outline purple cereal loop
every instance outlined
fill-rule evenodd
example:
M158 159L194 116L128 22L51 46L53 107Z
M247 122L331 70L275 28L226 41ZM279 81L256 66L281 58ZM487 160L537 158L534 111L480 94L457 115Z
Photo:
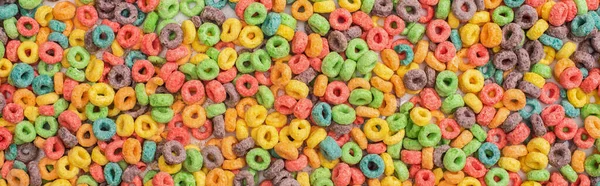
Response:
M455 111L454 116L456 121L461 127L469 129L476 123L476 115L472 109L468 107L460 107Z
M200 16L203 22L209 22L217 24L219 26L220 26L225 22L226 18L225 14L220 10L211 6L206 6L202 12Z
M452 12L455 16L458 19L462 21L467 21L471 19L474 15L477 9L477 7L474 1L470 0L454 0L452 3L451 8Z
M518 124L522 121L522 119L521 115L517 112L514 112L510 114L506 119L500 126L501 129L506 133L508 133L515 129Z
M501 45L500 45L503 49L512 50L518 47L521 43L525 37L525 34L521 26L515 23L509 23L502 28L502 33L503 37L502 38Z
M544 58L545 54L543 50L543 46L540 41L536 40L531 41L531 40L526 42L523 48L526 50L529 55L531 64L534 64L538 62L542 59Z
M435 148L433 154L433 161L435 166L442 168L444 168L443 162L443 158L444 154L447 150L451 148L449 145L443 144L445 145L441 145Z
M175 23L169 23L160 31L159 40L162 46L163 46L169 49L177 48L181 43L183 40L183 32L181 28L182 27ZM174 37L171 36L174 35Z
M590 53L590 54L595 52L594 48L593 48L591 43L591 39L589 39L582 41L577 47L577 51L581 51L586 53Z
M124 114L127 114L131 116L135 119L140 116L146 113L149 109L150 108L146 105L138 105L136 104L133 109L127 110L129 111L124 111Z
M130 85L132 81L131 78L131 71L127 66L123 65L118 65L112 67L107 76L108 84L115 89L119 89Z
M513 68L516 64L518 60L518 58L516 54L511 50L502 50L494 55L493 59L493 63L496 68L500 70L507 71Z
M136 176L140 176L139 175L142 171L135 165L129 165L124 171L122 175L123 182L133 182Z
M236 156L240 157L245 156L247 152L253 148L254 148L255 144L254 139L250 137L247 138L242 140L237 143L233 146L233 151Z
M356 25L349 27L349 29L342 32L346 35L348 41L349 40L362 36L362 30L359 26Z
M254 184L254 176L247 170L242 170L234 176L233 183L234 186L255 185Z
M579 67L583 67L589 70L590 70L594 68L594 62L595 64L594 58L591 54L581 51L575 51L571 56L571 58L575 64Z
M278 186L300 186L300 183L296 180L292 178L288 178L281 180L278 184Z
M516 88L518 84L519 81L523 78L523 74L519 72L512 71L505 77L503 83L502 82L502 87L506 90Z
M425 87L429 88L433 88L434 87L436 82L437 72L436 70L428 66L426 66L424 71L425 71L427 79L427 83L426 83Z
M293 179L293 177L290 172L289 172L286 170L282 170L278 172L276 176L272 179L272 183L275 185L279 185L279 183L283 180L290 178Z
M545 135L547 132L547 130L542 119L540 115L536 113L533 113L530 117L530 122L532 126L532 129L534 136L538 136L539 137Z
M562 26L551 26L546 30L546 34L547 34L550 36L557 37L555 38L563 39L567 38L569 32L569 28L565 25L560 25Z
M394 4L392 1L393 0L375 0L373 7L370 14L381 17L386 17L390 15L392 13Z
M348 41L346 36L341 31L335 30L331 32L330 32L327 38L328 44L331 51L338 52L344 52L346 49L348 45Z
M170 165L173 165L182 163L186 158L186 153L185 149L181 143L177 141L173 140L172 140L165 143L162 149L162 153L166 163Z
M600 32L594 32L596 33L592 33L590 37L591 46L593 47L596 52L600 52Z
M520 81L518 85L518 89L521 89L527 96L538 99L537 98L541 95L541 89L538 87L527 81Z
M114 10L114 15L115 21L123 25L130 24L134 23L137 20L138 12L137 8L132 4L124 2L122 2L118 4ZM127 10L128 14L128 16L124 16L122 12L124 11Z
M84 48L89 52L96 52L101 49L93 43L93 35L92 31L95 29L91 29L87 31L86 31L84 35Z
M515 23L519 25L523 29L528 29L532 27L538 19L538 16L536 10L531 6L524 4L516 10L514 20Z
M223 164L224 158L219 148L213 145L212 145L204 147L201 151L201 153L204 159L204 167L211 169L217 168L219 167Z
M196 28L200 27L202 24L202 20L200 16L192 16L190 19Z
M26 143L17 146L17 153L16 160L20 161L26 164L33 160L37 157L39 149L32 143Z
M300 81L306 84L308 84L313 81L313 79L319 74L314 69L309 67L308 69L297 75L292 79Z
M71 133L68 129L64 127L60 127L57 132L58 136L61 140L63 142L64 146L68 148L72 148L78 145L78 140L76 136Z
M229 108L232 108L236 106L240 99L240 96L235 87L232 83L227 83L222 85L225 89L226 95L226 100L224 101L225 105Z
M281 171L285 171L284 168L285 165L283 160L282 159L278 159L274 161L273 160L270 166L263 172L263 176L267 179L270 180L275 178Z
M38 166L39 162L37 161L32 161L28 163L27 164L27 172L29 176L29 185L32 186L40 186L42 185L42 181L40 171Z
M420 90L426 86L427 82L427 77L425 72L421 69L415 69L408 71L404 76L403 81L406 88L413 91Z
M225 128L224 119L223 115L220 115L213 117L212 120L211 119L213 126L213 134L215 138L224 138L226 133Z
M331 124L327 127L328 131L333 131L335 134L340 135L344 135L350 133L350 132L354 126L350 125L341 125L334 122L331 123L333 124Z
M548 163L554 167L562 167L568 165L571 160L571 151L567 142L562 142L564 143L556 143L552 145L549 153L548 154Z
M406 22L416 22L421 18L422 14L423 11L420 3L416 0L404 0L398 2L396 7L396 11L399 17Z
M484 0L474 0L474 2L477 8L477 11L480 11L485 10L485 5Z
M4 45L6 44L8 40L8 36L6 34L4 30L4 28L0 28L0 43L1 41Z
M522 48L515 50L515 54L517 55L517 59L518 59L516 64L515 69L522 72L528 72L530 69L531 64L530 57L526 49Z

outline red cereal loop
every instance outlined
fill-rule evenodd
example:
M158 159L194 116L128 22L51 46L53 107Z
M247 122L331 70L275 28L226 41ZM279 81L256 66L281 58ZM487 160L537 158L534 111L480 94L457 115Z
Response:
M479 93L478 96L483 104L489 106L491 106L497 103L502 99L503 95L503 88L499 86L500 85L493 83L489 83L491 84L486 84Z
M586 149L590 148L594 145L595 139L591 137L588 133L585 128L578 128L577 131L573 140L576 146L581 149Z
M578 125L577 124L573 119L569 118L565 118L557 124L554 128L554 132L557 138L561 139L562 140L570 140L574 138L577 132Z
M565 117L565 112L564 108L560 105L556 104L546 106L542 111L540 115L546 126L551 127L551 126L555 126L561 122Z
M547 1L543 0L525 0L525 4L529 5L535 8L536 8L542 5Z
M2 176L2 177L6 178L10 170L14 168L13 167L14 161L6 161L2 166L0 172L0 173Z
M469 60L469 64L476 66L482 66L488 63L490 58L489 52L488 51L486 47L479 43L475 44L470 47L469 48L467 52L467 56Z
M172 73L165 82L165 87L168 91L172 93L176 93L182 86L185 81L185 74L179 71L176 71Z
M40 115L47 116L54 116L55 114L54 110L54 106L52 105L43 105L38 108Z
M260 186L273 186L272 182L270 181L272 180L266 180L262 181L259 185Z
M135 82L142 83L147 82L150 78L154 77L155 69L153 65L150 61L146 60L138 60L133 64L132 69L132 77Z
M8 148L12 142L13 138L13 136L9 130L3 127L1 128L0 129L0 150L4 150Z
M268 73L270 73L269 71L267 72L260 72L256 71L254 74L254 76L257 80L259 84L267 86L271 86L272 84Z
M521 185L522 181L520 175L518 173L510 172L509 171L509 176L510 182L511 182L513 186L516 186Z
M293 113L296 118L301 119L306 119L310 115L313 105L311 101L308 99L304 98L299 100L298 100L294 107Z
M344 163L339 163L333 168L332 173L332 179L334 183L334 185L350 185L350 184L352 180L347 178L352 178L352 170L348 164Z
M445 41L438 44L434 53L435 58L442 62L448 62L452 60L455 57L456 53L456 49L454 45L452 43L448 41Z
M404 44L408 45L411 49L413 48L413 44L409 41L406 39L397 39L390 43L391 44L387 47L391 49L392 49L396 46L401 45L399 44ZM402 56L400 56L400 60L404 59L405 58L405 54L402 54Z
M212 135L213 127L212 128L212 123L210 120L206 120L203 126L200 127L196 129L191 129L192 136L198 140L202 140L206 139Z
M577 14L577 9L576 5L574 1L567 0L563 0L561 1L567 4L568 10L567 14L566 21L572 21L575 17Z
M175 128L169 128L166 139L169 140L173 140L177 141L183 145L185 145L189 144L190 140L190 136L187 129L183 127L177 127Z
M332 137L336 142L339 145L337 146L342 146L350 140L350 135L348 134L339 135L332 131L330 131L329 133L328 131L328 136Z
M214 80L209 82L205 85L206 90L206 94L208 98L212 100L213 102L218 103L225 101L226 97L226 92L224 86L219 82Z
M453 119L446 118L441 120L438 125L441 130L442 136L442 138L450 140L456 138L460 133L460 127L457 122Z
M310 65L315 71L320 72L321 72L321 70L322 60L318 58L309 58Z
M416 173L420 170L421 170L421 165L419 164L413 164L415 165L410 165L409 172L409 178L415 178Z
M93 6L87 5L83 5L85 6L78 7L76 11L76 17L79 22L84 26L89 27L93 27L96 23L98 19L98 14L96 10Z
M538 99L543 103L546 104L551 104L557 101L560 97L560 88L555 83L551 82L547 82L542 88L540 96Z
M165 172L158 172L152 179L152 184L155 185L168 186L172 186L174 185L174 181L170 174L169 174Z
M552 172L550 176L550 183L547 185L552 185L556 186L563 185L567 185L569 184L559 172Z
M285 169L291 172L296 172L304 169L308 164L308 159L306 155L302 154L300 154L297 159L293 160L286 160L285 163Z
M483 163L480 162L477 158L471 157L467 157L465 165L463 169L464 173L465 173L470 176L476 178L480 178L484 176L487 172L488 171Z
M402 161L407 164L412 165L420 165L421 163L422 156L421 155L421 151L406 150L402 150L401 153L401 161Z
M295 32L293 39L292 37L291 49L292 53L297 54L303 54L306 49L308 42L308 37L306 33L302 31L297 31L299 32Z
M103 19L101 23L101 24L109 26L115 33L119 31L121 25L119 23L112 21L111 21L107 19Z
M345 102L348 98L350 94L350 92L346 84L340 81L334 81L330 83L329 83L326 89L326 92L324 96L325 100L333 104L340 104Z
M551 9L548 19L548 21L551 25L555 26L559 26L565 23L566 19L567 20L569 8L566 2L562 1L561 2L557 2Z
M39 58L44 62L48 64L55 64L62 61L63 55L63 51L64 51L61 46L54 42L45 42L39 47L38 52Z
M33 36L37 34L40 28L40 27L37 21L34 19L30 17L25 16L21 16L18 20L16 25L18 33L24 36L29 37Z
M159 4L159 0L140 0L136 2L139 8L142 12L147 13L152 12L158 5Z
M297 101L293 98L291 96L285 95L281 95L283 96L279 96L275 99L274 106L275 110L280 113L286 115L292 114L294 110L294 106L296 105Z
M329 20L331 28L342 31L346 30L351 26L352 22L352 17L351 13L347 10L342 8L339 8L330 13Z
M501 149L506 146L507 142L506 135L504 131L502 129L498 128L493 128L495 129L491 129L488 131L486 141L494 144L500 149Z
M105 182L105 179L104 174L102 168L102 166L98 164L94 163L92 163L92 165L90 167L90 173L93 178L98 182Z
M368 14L365 13L361 11L357 11L353 13L352 14L352 19L353 23L359 26L364 30L369 30L373 28L373 24L371 19Z
M214 45L214 47L219 50L223 50L221 49L226 48L228 47L231 48L235 48L235 44L231 42L223 42L221 41Z
M418 185L434 185L435 181L435 176L431 170L423 169L421 170L419 170L415 175L415 184Z
M113 66L123 65L125 61L123 60L125 59L116 56L111 53L104 51L102 57L103 61Z
M350 169L352 174L350 178L351 178L351 184L356 185L361 185L366 181L366 177L364 175L361 170L355 167L351 167Z
M289 66L293 74L299 74L303 72L309 68L310 64L310 62L306 56L307 55L302 54L299 54L292 56L288 62L288 66Z
M235 68L230 68L230 69L225 71L221 71L218 75L216 79L220 82L223 83L227 83L233 81L236 77L237 73L237 69Z
M380 154L386 151L386 144L385 144L382 142L377 142L379 143L374 143L368 144L368 145L366 150L368 154Z
M328 54L330 53L329 44L328 46L328 41L327 39L323 37L324 38L320 38L322 39L322 44L323 48L320 53L317 57L317 58L322 59Z
M62 142L57 136L54 136L47 139L46 140L44 144L43 150L47 158L54 159L52 160L57 160L61 158L64 154L65 152L65 148Z
M438 4L438 0L419 0L419 2L421 5L425 5L434 6Z
M573 186L586 186L591 184L590 179L584 174L579 174L577 179L576 180L572 185Z
M72 132L76 132L82 124L82 123L79 117L75 112L70 110L67 110L58 115L58 122L61 126L66 128L67 129Z
M13 62L13 63L18 61L18 57L17 50L18 46L22 43L18 40L11 40L9 41L8 41L5 47L6 51L5 52L5 56L9 61Z
M130 48L134 46L138 43L141 38L141 30L137 27L133 25L127 24L129 25L125 25L119 29L119 31L116 36L116 40L119 44L121 46L124 48Z
M424 88L419 94L422 104L421 105L429 110L438 110L441 106L442 104L441 99L435 90L436 89L430 88Z
M421 4L422 12L424 12L427 14L424 16L420 17L418 22L421 23L425 24L432 20L435 12L434 8L432 6L428 5Z
M235 84L236 89L241 96L248 97L253 96L258 90L258 81L254 77L247 74L245 74L239 77L236 79Z
M542 136L542 138L543 138L551 144L553 144L554 143L556 139L556 135L553 133L549 132Z
M176 61L186 57L190 55L190 49L184 45L179 45L181 46L172 49L168 49L165 55L166 57L164 58L168 61Z
M183 128L187 130L188 128L183 123L183 118L181 114L178 113L173 116L172 120L167 123L167 127L170 129L175 128Z
M162 47L158 38L158 35L155 33L149 33L151 34L147 34L142 37L141 46L141 51L145 54L152 56L155 56L159 54L162 49Z
M570 89L578 87L581 83L583 79L583 76L580 70L576 67L569 67L562 72L559 77L559 84L565 88L566 89Z
M72 100L71 99L73 89L79 84L78 82L69 78L65 78L65 80L63 84L63 98L68 101Z
M24 107L23 109L20 105L13 103L9 103L3 108L2 113L3 119L11 123L13 123L15 124L23 120L24 118Z
M596 72L590 72L586 78L582 81L579 87L586 93L590 93L597 88L600 84L600 74Z
M252 3L257 2L254 0L239 0L236 5L235 8L235 12L237 16L237 17L242 18L244 17L244 13L246 8Z
M11 103L13 102L12 98L16 89L15 87L9 84L3 84L1 85L0 86L0 94L4 95L6 103Z
M597 10L599 6L599 1L597 0L586 0L586 5L587 3L588 10Z
M161 79L165 80L169 78L173 72L177 71L179 66L174 62L168 62L164 64L163 65L158 73L158 75Z
M366 41L368 45L371 50L380 51L386 48L390 39L388 34L384 29L380 27L377 27L372 29L367 32Z
M384 21L384 30L390 35L397 35L402 33L402 32L405 28L405 22L399 17L395 15L391 15L387 17L386 17Z
M116 140L108 144L104 150L105 155L107 159L108 160L112 162L118 162L122 160L123 160L123 156L122 153L121 153L124 142L123 140Z
M528 126L524 123L522 123L522 122L518 124L514 130L507 134L507 140L511 145L515 145L519 144L523 142L528 138L530 134L530 130Z

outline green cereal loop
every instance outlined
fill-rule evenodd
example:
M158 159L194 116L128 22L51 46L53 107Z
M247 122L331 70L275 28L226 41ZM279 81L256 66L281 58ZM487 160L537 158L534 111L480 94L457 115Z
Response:
M441 110L443 113L448 114L452 113L458 108L464 106L464 101L461 95L459 94L455 94L448 96L442 103Z
M205 6L205 1L203 0L181 0L180 5L180 9L181 13L189 17L195 16L200 14L203 10ZM194 5L190 7L190 3L194 3Z
M93 0L80 0L81 3L88 5L93 2L95 1Z
M38 135L44 138L48 138L53 136L57 134L56 133L58 129L58 123L56 119L56 118L49 116L38 116L35 120L35 130Z
M281 24L284 25L285 25L291 28L296 28L297 24L297 20L290 15L291 14L283 13L284 12L280 13L281 19Z
M62 67L61 63L49 64L46 63L42 61L38 63L38 67L37 67L39 75L47 75L52 77L53 76L62 69Z
M541 63L537 63L531 67L531 72L535 73L541 76L546 79L548 79L552 77L552 70L550 66Z
M186 81L193 80L199 79L198 78L196 72L194 71L195 65L191 63L186 63L182 65L177 69L180 71L185 74L186 80Z
M90 56L89 52L82 47L80 46L74 46L68 50L67 56L67 60L70 65L75 68L80 69L86 68L90 60Z
M357 63L353 60L349 59L346 59L344 63L343 62L342 67L339 73L339 77L344 81L346 81L346 82L350 80L354 74L356 70Z
M404 114L408 114L410 110L414 107L414 104L411 102L408 101L404 103L400 106L399 111L400 113Z
M480 141L476 140L473 140L471 141L465 145L462 149L467 156L469 156L471 155L478 150L482 143Z
M161 18L166 20L175 17L179 12L179 4L177 0L160 0L160 2L157 8L156 7L156 11L160 17Z
M61 98L57 100L53 105L54 113L55 111L54 117L59 117L57 116L63 112L63 111L67 110L68 106L69 106L69 102L68 102L63 98Z
M370 13L372 10L374 6L375 0L362 0L361 3L361 5L360 10L366 13L366 14L370 14Z
M355 89L350 93L349 100L348 98L349 103L353 105L360 106L369 104L373 100L373 96L371 92L371 91L364 89Z
M271 161L271 157L269 154L269 152L261 148L255 148L251 150L246 154L246 159L247 165L251 168L255 170L261 171L267 169L269 166Z
M322 179L318 179L314 182L314 186L334 186L334 184L332 180L330 179L320 178Z
M451 6L451 0L439 0L439 2L438 2L435 14L435 17L438 19L446 20L450 12Z
M216 104L212 104L206 107L206 114L207 118L212 118L216 116L224 114L227 108L224 103L220 103Z
M88 120L93 121L95 121L101 118L104 118L108 116L108 111L109 111L108 107L97 107L94 105L90 103L88 103L85 107L85 114ZM99 111L94 111L97 110ZM99 109L96 109L97 108Z
M5 52L4 42L3 44L0 40L0 58L4 58Z
M82 184L84 184L90 186L98 186L98 183L94 180L92 176L85 174L87 175L82 175L78 177L76 183L77 185Z
M415 139L419 137L418 136L422 128L422 127L415 124L414 123L409 117L408 121L409 121L408 125L405 128L406 137Z
M406 138L402 141L404 149L411 150L415 150L420 151L423 147L419 142L417 139L407 138Z
M307 22L310 28L313 32L318 34L322 36L324 36L328 33L330 29L330 25L328 20L326 18L319 14L313 14L308 20Z
M146 92L145 89L145 84L141 83L137 83L139 84L136 84L135 88L134 88L137 101L137 104L144 106L148 104L149 102L149 97Z
M142 28L143 32L147 34L149 33L153 33L155 30L159 20L159 18L158 14L154 11L151 12L146 15L146 18L142 24Z
M37 135L34 125L31 122L27 121L22 121L17 124L14 130L14 136L15 144L20 145L18 144L28 143L34 141ZM21 143L16 143L17 141Z
M388 145L386 149L386 152L394 159L400 159L400 153L402 149L402 143L403 145L402 139L401 141L397 143L392 145Z
M271 66L272 62L270 57L266 50L260 49L259 49L255 51L250 55L250 63L254 69L255 70L261 72L265 72L269 70Z
M11 168L15 169L19 169L27 172L27 165L26 167L25 163L22 162L17 160L18 161L13 161L13 165L12 165L13 167Z
M449 145L451 141L452 140L442 138L441 143L443 145Z
M144 175L143 179L143 183L145 183L152 180L154 176L158 173L158 170L150 170Z
M151 111L151 115L152 119L159 123L167 123L172 120L172 119L174 115L174 111L169 107L153 107Z
M151 106L155 107L166 106L171 106L173 103L175 98L174 97L172 94L153 94L149 96L149 101Z
M321 168L314 169L310 175L309 176L309 182L312 184L319 179L324 178L324 179L328 179L331 178L331 173L329 169L323 167L319 167Z
M591 115L594 116L600 116L600 105L591 103L584 105L581 109L581 116L582 118L586 118Z
M217 61L218 59L218 55L219 57L220 52L219 50L213 47L209 47L205 53L205 54L209 56L209 58L214 60Z
M487 138L487 133L479 124L475 124L470 128L470 132L473 134L474 138L480 142L484 142Z
M459 171L463 169L466 163L466 154L461 149L455 148L450 148L445 154L443 158L443 164L446 169L453 172Z
M363 39L357 38L351 40L350 41L345 52L346 56L348 59L357 60L365 53L369 50L367 43Z
M216 61L211 59L206 59L197 64L195 70L199 79L204 80L211 80L217 77L220 71L220 69Z
M578 177L578 175L571 166L567 164L559 169L564 178L571 182L571 183L576 181ZM591 173L587 170L587 165L585 170L587 174ZM598 154L593 154L596 155ZM590 175L591 177L591 174Z
M176 173L173 177L174 182L178 184L176 185L195 185L196 183L196 181L194 177L191 173L183 171L179 171L181 172Z
M196 149L192 148L186 150L186 158L182 165L188 172L195 172L201 170L201 169L203 165L203 157L200 152Z
M508 172L504 169L495 167L496 168L491 168L486 174L484 178L486 185L491 186L504 186L509 184L509 176ZM496 181L496 178L501 179L498 181Z
M600 169L598 165L600 164L600 155L598 154L594 154L587 157L584 163L585 171L591 176L596 177L600 176ZM562 173L562 170L561 171Z
M37 37L36 36L36 35L30 37L22 36L24 35L19 35L19 37L18 37L21 42L28 41L30 41L35 42Z
M290 50L290 46L287 40L280 36L276 35L267 40L265 47L268 54L273 58L281 58L286 56L289 55Z
M321 69L324 75L328 77L333 78L337 76L341 70L344 60L337 52L331 52L323 59Z
M166 59L158 56L148 56L148 62L149 60L152 64L157 65L161 65L166 63Z
M368 105L369 107L378 108L383 104L384 94L383 92L377 89L372 87L370 90L370 91L372 94L373 98L370 104Z
M430 124L423 126L423 127L419 133L418 137L418 141L422 146L427 147L432 147L438 144L442 137L441 136L441 131L439 127L435 124Z
M398 160L394 160L393 163L395 176L401 181L406 181L409 177L409 172L407 167L402 161Z
M353 123L356 118L356 114L354 109L352 107L345 104L339 104L341 105L337 105L332 108L332 117L335 122L342 125L347 125Z
M536 181L540 182L543 181L548 181L550 177L550 173L548 170L544 169L540 170L532 170L528 172L527 171L526 177L527 175L527 180Z
M42 0L20 0L18 1L21 8L28 10L32 10L42 3Z
M378 54L376 52L369 50L368 49L357 61L357 69L359 73L363 74L367 74L371 72L375 66L379 58Z
M406 114L399 113L395 113L391 115L387 117L386 116L386 121L388 124L389 128L391 132L397 132L405 128L408 122L408 115Z
M19 35L19 34L16 27L17 19L14 17L12 17L3 21L4 30L7 36L11 39L16 39Z
M507 24L512 22L514 18L514 14L513 10L510 7L502 5L498 7L493 11L492 18L493 22L499 25L499 26L503 26Z
M244 21L249 25L258 25L263 23L266 19L267 15L267 11L266 7L262 4L257 2L252 2L244 11Z
M220 41L220 36L221 34L219 28L216 24L208 22L209 23L204 23L198 28L197 35L201 43L209 46L213 46L214 45Z
M164 27L168 24L172 23L179 24L179 23L172 19L166 19L168 20L163 20L159 23L158 24L156 27L156 33L160 35L160 33Z
M359 163L362 158L363 152L362 154L362 150L357 143L351 141L346 143L342 146L342 153L341 160L346 163L350 165L354 165L358 163Z
M236 60L236 64L235 65L239 73L245 74L254 72L255 70L253 65L250 60L251 55L249 52L245 52L240 54ZM270 62L270 59L269 60Z
M421 40L424 35L425 31L425 26L421 25L422 24L415 23L411 28L408 33L407 37L410 42L414 44Z
M588 13L588 9L587 2L584 0L574 0L577 10L577 15L584 15Z
M272 108L275 100L274 96L272 92L267 86L261 85L260 87L259 85L258 91L255 97L256 97L257 102L261 105L262 105L267 109L268 109Z

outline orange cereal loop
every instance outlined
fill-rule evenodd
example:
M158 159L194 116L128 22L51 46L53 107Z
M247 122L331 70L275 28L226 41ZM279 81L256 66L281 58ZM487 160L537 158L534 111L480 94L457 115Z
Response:
M393 84L390 82L386 81L383 79L379 77L372 77L370 80L371 85L375 88L385 93L391 93L393 88Z
M313 94L316 96L321 97L325 95L326 89L328 85L328 77L322 74L319 74L313 84Z
M313 7L311 3L309 1L305 0L298 0L293 3L291 9L291 13L294 18L300 21L307 21L313 13Z
M54 19L63 21L73 19L75 15L76 9L76 8L75 4L69 1L62 1L54 5L52 13L54 18Z
M349 91L353 91L353 90L358 88L365 89L369 90L371 88L371 84L366 80L363 78L353 78L348 83L347 82Z
M406 91L403 81L401 77L397 75L393 75L390 80L391 83L393 84L394 92L397 98L398 97L403 97Z
M503 105L509 110L512 111L518 111L526 106L526 99L525 95L521 90L517 89L509 89L504 92L502 100Z

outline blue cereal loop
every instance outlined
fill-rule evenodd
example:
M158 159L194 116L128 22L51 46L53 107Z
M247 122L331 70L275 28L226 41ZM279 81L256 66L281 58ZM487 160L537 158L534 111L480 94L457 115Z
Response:
M394 49L398 54L404 53L406 57L402 60L401 59L401 64L405 66L410 64L413 61L414 57L414 53L411 47L405 44L402 44L395 46Z
M98 140L105 141L109 140L115 135L116 131L116 125L114 121L108 118L102 118L93 122L93 132L95 136Z
M481 145L477 152L478 158L486 167L488 167L492 166L497 163L500 158L501 153L497 146L495 144L488 142L486 142Z
M321 141L319 145L320 149L321 152L326 159L330 160L334 160L341 157L342 153L342 151L340 147L338 145L336 141L332 138L328 136L322 141Z
M27 87L32 84L32 83L34 79L34 70L31 66L24 63L18 63L13 66L13 68L10 73L9 78L9 82L13 85L18 88L23 88Z
M365 176L365 177L372 178L377 178L383 174L384 170L384 164L383 159L379 156L375 154L369 154L365 156L364 156L360 162L359 167Z
M269 13L268 13L266 18L265 20L261 26L261 28L263 32L266 36L274 36L277 31L279 27L282 22L282 18L280 14L279 13L271 12Z

